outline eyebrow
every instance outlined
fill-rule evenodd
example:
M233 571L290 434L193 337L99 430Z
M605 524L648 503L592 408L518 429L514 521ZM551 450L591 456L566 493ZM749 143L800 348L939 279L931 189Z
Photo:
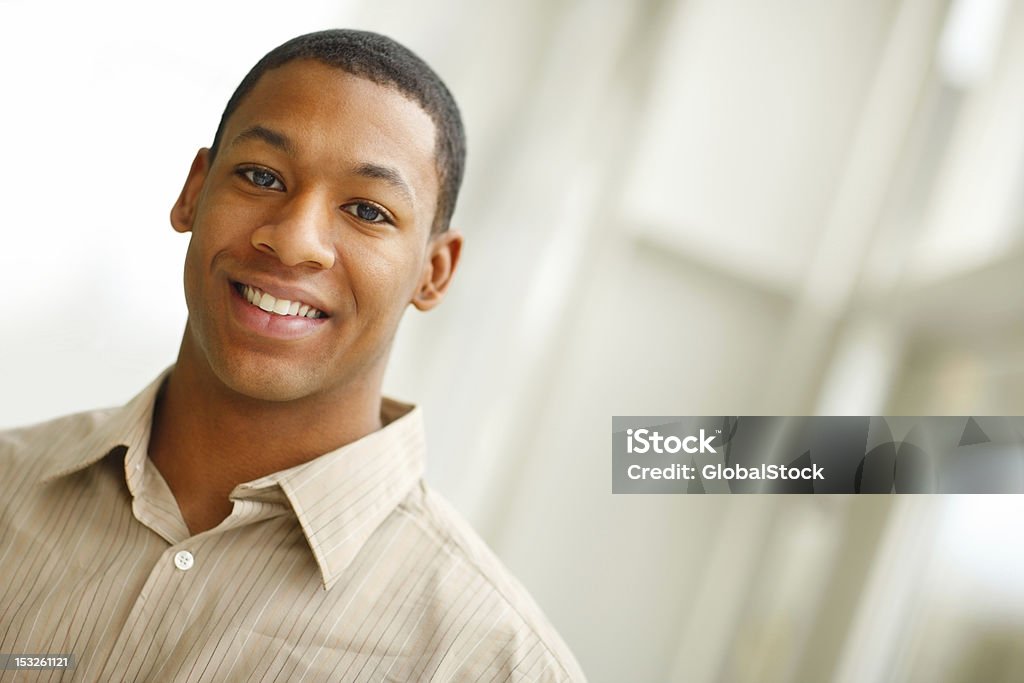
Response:
M233 146L241 142L249 140L260 140L272 146L281 150L290 155L294 155L295 150L294 146L286 135L259 125L256 125L245 130L235 137L231 144Z
M412 191L399 172L394 168L371 163L361 163L352 170L353 174L368 178L384 180L388 184L401 192L410 203L415 203L413 197Z

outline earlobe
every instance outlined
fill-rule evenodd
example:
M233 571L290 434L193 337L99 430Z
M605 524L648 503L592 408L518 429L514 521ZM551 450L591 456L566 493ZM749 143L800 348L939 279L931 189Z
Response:
M411 302L419 311L427 311L433 309L443 300L451 281L460 257L463 237L460 232L449 229L432 237L429 247L428 259L424 267L419 286Z
M176 231L184 233L191 231L195 219L197 203L209 168L209 149L201 148L197 153L193 161L184 185L178 198L172 207L170 214L171 225Z

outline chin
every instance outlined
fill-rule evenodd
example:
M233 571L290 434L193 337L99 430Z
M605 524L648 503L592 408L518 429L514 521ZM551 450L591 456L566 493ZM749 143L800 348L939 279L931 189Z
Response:
M246 367L252 364L233 364L215 371L222 384L232 392L253 400L271 402L284 402L295 401L320 392L320 374L316 372L299 371L291 367L275 367L261 362L258 367Z

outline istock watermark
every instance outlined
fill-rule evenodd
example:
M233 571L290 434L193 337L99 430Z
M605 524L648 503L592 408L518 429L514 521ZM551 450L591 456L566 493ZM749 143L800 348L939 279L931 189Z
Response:
M692 454L694 453L717 452L710 442L714 435L706 435L705 430L701 429L698 435L692 435L681 438L674 435L664 437L658 432L643 428L635 430L631 429L626 429L627 439L627 452L641 454L650 452L659 453L677 453L681 451Z
M1024 493L1024 417L890 417L868 416L819 417L701 417L617 416L612 418L612 492L622 493Z

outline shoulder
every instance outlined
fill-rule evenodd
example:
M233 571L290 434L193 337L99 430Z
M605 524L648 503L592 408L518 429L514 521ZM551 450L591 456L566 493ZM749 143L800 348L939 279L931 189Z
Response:
M493 674L504 680L585 681L584 676L572 653L530 595L457 511L442 497L422 484L398 506L398 511L437 547L440 559L431 564L430 597L437 610L452 613L447 620L452 627L476 636L465 638L464 667L450 670L458 678L487 678Z
M0 431L0 473L9 473L27 468L41 472L46 468L57 464L107 421L113 409L90 411L63 416L36 424Z

